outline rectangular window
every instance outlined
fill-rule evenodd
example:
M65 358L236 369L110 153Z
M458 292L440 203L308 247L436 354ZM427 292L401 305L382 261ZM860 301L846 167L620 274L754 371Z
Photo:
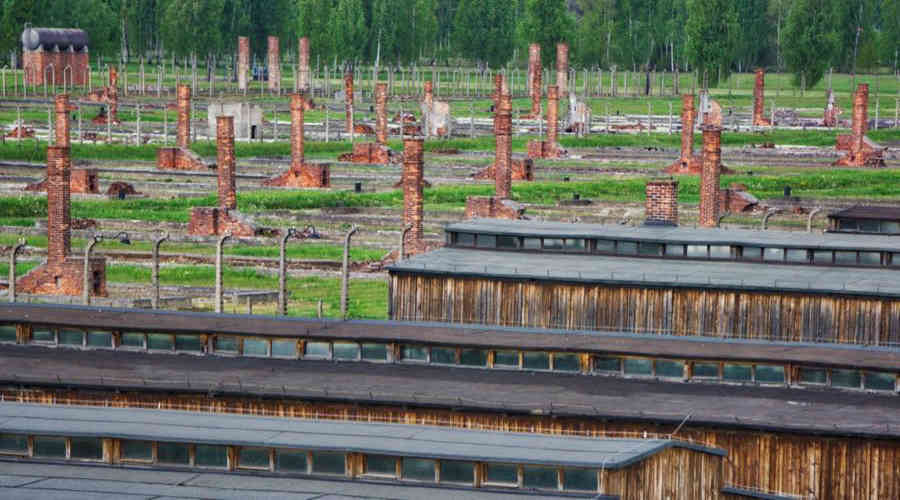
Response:
M297 341L292 339L272 339L271 344L272 356L275 357L296 359L298 350L297 345Z
M523 365L524 369L533 370L550 370L550 364L549 353L536 351L527 351L523 353Z
M386 344L370 343L363 343L361 349L361 356L363 360L372 361L388 361L388 350Z
M452 461L443 459L440 463L440 479L441 483L455 483L472 485L474 481L474 464L470 462Z
M890 266L893 267L900 267L900 253L891 253L891 259Z
M497 236L497 248L502 249L508 249L512 250L520 248L520 240L518 237L506 236Z
M216 353L231 354L236 354L238 351L238 342L236 337L230 336L216 336L214 340L214 348Z
M55 343L56 339L55 330L48 328L43 328L39 327L37 328L33 328L31 336L31 341L39 343Z
M655 243L641 242L639 245L639 254L645 256L661 256L663 251L663 245L659 243Z
M858 223L860 232L876 233L880 232L880 221L874 220L859 220Z
M16 325L4 324L6 325L0 325L0 342L8 342L15 343L17 340L17 330Z
M685 245L677 244L665 244L665 256L672 257L684 257L685 253Z
M87 333L87 346L94 348L112 348L112 333L108 332L93 331Z
M826 369L802 367L798 371L798 379L801 384L822 385L827 384L827 373Z
M424 362L428 360L428 352L426 347L415 345L402 345L402 357L404 361L415 361Z
M26 435L8 434L0 433L0 453L15 454L27 454L28 450L28 441Z
M195 465L200 467L221 468L227 467L228 463L228 449L226 446L206 445L197 444L195 450Z
M190 452L189 445L180 443L169 443L161 442L157 444L157 461L162 464L183 465L185 466L190 465Z
M835 263L839 265L855 265L857 262L857 256L855 251L835 251Z
M626 358L624 361L624 371L625 375L636 376L648 376L652 375L652 360L643 358Z
M814 250L813 253L813 262L817 264L832 264L833 260L833 252L829 250Z
M488 351L477 349L467 349L461 349L460 358L460 364L465 366L484 367L488 365Z
M595 470L581 469L563 469L563 489L567 491L597 491L597 473Z
M58 344L63 346L80 347L84 345L85 332L78 330L73 330L61 329L58 334Z
M486 464L486 481L493 484L516 485L518 484L518 468L516 465L502 464Z
M784 248L764 248L764 260L769 261L782 262L784 259Z
M180 352L198 353L202 353L204 349L204 341L202 335L175 335L175 342L176 350Z
M333 359L351 361L355 361L360 359L360 349L359 344L352 342L333 342Z
M786 261L796 263L804 263L809 261L808 253L806 249L786 249Z
M66 438L62 437L39 436L35 436L33 440L33 455L36 457L57 458L62 459L66 458Z
M838 224L839 230L844 231L854 231L854 232L858 230L858 226L856 220L838 219Z
M172 351L174 348L174 342L173 335L167 334L147 334L147 341L148 349L155 350L161 350Z
M406 480L410 480L428 482L435 482L435 460L416 458L404 458L402 461L402 478Z
M562 239L554 238L543 238L543 249L548 250L561 250L564 248Z
M881 252L867 252L859 251L859 264L866 266L881 266Z
M764 384L785 384L785 376L784 367L780 365L756 365L755 370L755 377L757 382Z
M763 254L763 250L761 247L747 246L742 247L742 252L741 256L742 260L762 260Z
M595 243L595 253L605 253L610 254L615 253L615 240L608 240L598 239Z
M655 373L657 377L670 378L677 378L679 379L684 378L684 363L680 361L668 360L655 360Z
M314 452L311 454L312 460L312 472L324 474L345 474L345 457L343 453L337 452Z
M692 377L705 378L719 378L719 365L716 363L702 363L698 362L693 364L692 373Z
M431 347L431 357L430 359L431 363L442 364L456 364L456 349L447 347Z
M890 391L895 391L895 384L896 376L892 373L866 371L864 374L864 388L869 390Z
M79 437L73 437L70 441L70 458L80 460L103 460L103 448L101 438Z
M585 252L585 239L565 239L565 247L566 251L571 252Z
M494 351L494 367L507 368L519 368L519 355L518 351Z
M846 388L860 388L861 384L861 373L857 370L833 369L831 372L831 382L833 387Z
M687 258L708 258L708 245L687 245Z
M553 353L553 371L572 372L577 372L581 369L579 357L577 354L571 353Z
M254 356L267 357L269 354L269 344L267 340L255 338L245 338L242 343L244 356Z
M731 259L731 247L727 245L710 245L709 250L709 257L712 259Z
M270 448L252 447L240 447L238 455L238 467L243 468L266 470L268 470L270 466Z
M324 358L326 359L331 357L331 343L327 342L311 341L307 343L306 341L304 354L308 357Z
M476 241L476 247L481 248L496 248L497 242L497 238L495 235L479 234L478 233Z
M284 472L303 473L307 473L308 469L307 458L306 452L294 450L276 450L276 470Z
M523 466L523 485L525 488L544 489L558 489L558 480L557 469L548 467L528 466Z
M122 440L120 446L120 452L122 460L138 461L149 462L153 460L153 445L151 441Z
M752 365L732 364L725 364L723 368L723 378L725 381L738 382L745 382L752 381Z
M637 243L629 241L617 241L617 253L624 255L637 255Z
M604 356L596 356L594 359L593 368L595 372L608 372L621 373L621 358Z
M541 238L523 238L523 248L527 250L541 250Z
M455 233L456 243L457 246L469 247L473 247L475 243L475 235L471 233Z
M127 348L131 348L142 349L145 347L145 335L140 333L121 333L121 347Z
M892 221L881 221L881 232L888 234L896 234L900 233L900 222Z

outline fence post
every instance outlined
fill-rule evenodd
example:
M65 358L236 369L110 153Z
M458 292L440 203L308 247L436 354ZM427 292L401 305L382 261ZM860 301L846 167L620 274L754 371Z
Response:
M217 240L216 251L215 285L215 311L218 315L222 313L223 305L223 283L222 276L223 246L226 240L232 237L232 233L228 231Z
M279 294L278 311L280 315L287 316L287 301L288 303L286 280L287 276L286 261L286 244L288 239L297 235L297 231L293 228L289 228L281 238L279 258Z
M18 240L17 244L15 244L11 250L9 266L9 277L8 294L9 302L14 303L16 302L16 278L15 271L16 267L17 255L26 245L26 240L23 238Z
M341 294L341 319L346 319L347 314L349 279L349 250L351 238L354 234L358 232L358 226L353 226L347 233L345 237L343 257L342 275Z

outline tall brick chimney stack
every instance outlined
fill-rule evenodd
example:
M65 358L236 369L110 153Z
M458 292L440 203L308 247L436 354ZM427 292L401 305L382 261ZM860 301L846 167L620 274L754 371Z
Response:
M433 82L430 80L426 80L424 83L424 93L423 101L430 109L433 105Z
M70 147L69 110L71 111L68 94L60 94L55 97L55 146L67 148Z
M218 195L219 207L228 210L233 210L237 209L236 198L235 167L234 138L234 118L230 116L218 116L216 133L217 139L217 161Z
M387 119L387 105L388 91L386 83L377 83L375 89L376 124L376 143L383 146L387 145L388 128Z
M111 123L119 123L117 109L118 111L118 74L116 66L109 66L108 85L108 113L107 120Z
M498 73L494 75L494 91L492 97L494 105L495 113L499 107L499 103L500 97L504 92L504 87L505 87L503 74L498 72Z
M686 94L682 96L682 117L681 152L681 161L686 164L693 158L694 152L693 138L694 136L695 121L697 114L694 105L694 94Z
M249 38L244 36L238 37L238 88L242 91L246 91L248 87L248 80L250 57Z
M703 127L703 159L700 186L700 205L699 224L703 227L718 227L720 187L721 151L720 143L722 127L707 125Z
M309 89L310 66L309 65L309 39L306 37L300 37L298 45L298 57L299 61L298 76L298 90L303 93L308 93Z
M353 93L354 89L353 76L352 72L346 73L344 78L345 94L345 125L347 134L351 134L353 130L353 109L354 97Z
M649 181L646 185L645 220L645 225L655 225L678 226L678 202L677 197L678 181L671 179L657 179Z
M302 168L305 160L304 156L304 118L305 98L302 93L291 94L290 106L291 122L291 134L290 138L291 144L291 169L299 172Z
M271 91L280 91L281 87L280 54L279 38L274 36L268 36L267 40L268 72L268 89Z
M556 62L557 75L556 82L558 88L559 96L563 98L568 98L568 84L569 62L569 46L565 43L558 43L556 47L557 51Z
M191 126L190 122L191 110L191 88L187 85L179 85L177 88L177 115L176 138L176 147L187 150L190 145L190 130Z
M869 88L868 84L860 83L854 95L853 103L852 126L853 142L855 151L861 151L864 149L865 135L868 129L867 114Z
M495 116L494 130L496 143L495 150L495 196L500 199L508 199L511 195L511 101L509 93L500 94L499 104Z
M52 267L63 263L70 252L71 245L70 240L71 222L70 213L70 188L71 162L68 147L58 146L49 146L47 150L47 174L48 216L47 228L48 242L48 267Z
M547 142L554 146L557 142L558 136L558 120L559 98L559 88L556 86L548 86L547 129Z
M764 117L764 94L765 76L763 68L757 68L755 72L754 102L753 115L753 126L770 126L771 122Z
M404 226L412 225L412 229L406 233L404 242L407 254L422 252L423 230L423 139L419 138L404 139L403 170L404 216L403 220Z
M532 102L532 107L531 114L536 118L540 116L541 110L542 84L542 80L541 49L539 44L533 43L529 47L529 65L528 72Z

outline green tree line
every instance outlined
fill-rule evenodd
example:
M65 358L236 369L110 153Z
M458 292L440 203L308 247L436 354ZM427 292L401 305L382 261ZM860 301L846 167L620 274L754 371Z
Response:
M747 71L758 66L794 72L797 84L814 85L830 66L841 72L870 71L877 67L897 70L900 53L900 0L213 0L1 0L3 11L0 20L0 50L9 53L19 50L19 36L24 26L79 27L90 32L92 52L124 59L196 56L201 59L233 55L238 36L249 36L255 56L264 56L267 35L280 36L283 52L296 50L297 37L310 37L313 60L321 63L440 64L470 64L497 67L526 60L528 43L540 43L545 65L554 62L556 42L568 41L573 65L586 67L699 71L712 83L732 71Z

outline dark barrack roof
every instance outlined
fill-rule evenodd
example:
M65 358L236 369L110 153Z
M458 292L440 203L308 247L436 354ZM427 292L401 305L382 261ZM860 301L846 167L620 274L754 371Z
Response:
M65 50L71 48L77 51L81 51L89 46L89 37L86 31L79 29L57 28L26 28L22 33L21 38L23 49L27 51L33 51L41 48L49 50L56 48L60 50Z
M900 207L878 206L856 206L830 213L828 216L831 218L845 218L895 221L900 220Z

